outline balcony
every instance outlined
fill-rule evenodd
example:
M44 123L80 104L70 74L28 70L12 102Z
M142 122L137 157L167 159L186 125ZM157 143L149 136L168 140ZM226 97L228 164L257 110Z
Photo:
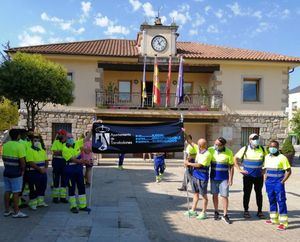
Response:
M153 99L152 94L148 94L143 105L141 94L140 92L132 93L120 93L122 92L113 93L101 92L97 90L96 93L96 106L99 108L104 108L127 109L170 109L177 110L175 109L184 110L211 111L222 111L222 94L208 94L203 96L196 94L186 94L184 97L184 101L179 105L175 108L175 100L176 96L174 92L170 94L170 106L166 107L166 95L161 93L161 103L159 106L153 105L152 101Z

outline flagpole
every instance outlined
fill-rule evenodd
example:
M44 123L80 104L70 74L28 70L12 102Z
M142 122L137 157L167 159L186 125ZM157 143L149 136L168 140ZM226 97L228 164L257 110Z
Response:
M145 99L147 98L146 87L146 53L144 56L144 62L143 73L142 88L142 107L144 108Z
M166 89L166 109L169 106L170 102L170 94L171 78L171 67L172 61L172 57L170 54L169 58L169 62L168 75Z

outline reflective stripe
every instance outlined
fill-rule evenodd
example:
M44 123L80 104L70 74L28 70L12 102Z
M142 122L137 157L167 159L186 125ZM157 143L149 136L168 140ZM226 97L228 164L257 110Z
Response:
M248 165L244 164L243 167L246 168L261 168L264 166L262 165L250 165L246 164Z
M201 168L199 169L195 169L200 172L208 173L208 169L205 169Z
M283 169L277 168L267 168L267 171L285 171Z
M267 174L267 177L282 177L285 175L283 174Z
M210 169L214 170L219 171L228 171L228 168L224 168L213 167Z
M12 162L6 161L4 161L4 165L11 166L19 166L19 163Z
M75 196L70 196L69 198L70 208L75 208L73 207L77 208L77 205Z
M2 158L3 159L15 160L17 161L20 159L17 157L15 157L3 155Z
M71 166L75 165L79 165L76 163L67 163L67 165Z

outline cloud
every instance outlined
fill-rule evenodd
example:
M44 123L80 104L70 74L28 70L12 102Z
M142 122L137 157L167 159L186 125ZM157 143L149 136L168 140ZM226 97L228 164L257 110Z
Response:
M230 5L230 4L226 6L232 11L235 16L243 16L244 14L241 9L238 3L236 1L234 4Z
M41 26L39 25L35 25L37 26L33 26L29 28L30 31L34 33L38 33L42 34L46 33L45 29Z
M211 7L211 6L207 5L208 6L205 6L204 10L207 15L212 8Z
M88 16L91 9L91 2L81 2L81 8L83 12L84 15Z
M217 18L221 19L224 15L224 11L221 9L217 9L219 10L214 13Z
M108 26L107 30L103 33L106 35L112 36L113 35L117 34L128 35L130 33L129 29L123 26L119 25L111 25L113 26Z
M216 27L218 26L213 25L209 25L207 29L208 34L209 33L216 34L220 32L218 28Z
M264 32L267 32L277 27L276 26L276 25L266 22L260 22L258 26L259 27L257 27L250 33L250 37L252 37L252 38Z
M20 46L24 46L39 45L43 44L44 42L41 36L37 35L32 35L25 31L22 34L18 35L18 38L20 42L19 41Z
M95 18L94 23L94 24L101 27L106 27L113 24L113 20L112 22L107 16L102 16L101 12L100 14L99 12Z
M70 31L75 30L72 27L74 21L66 20L59 18L54 16L54 17L49 16L47 13L43 12L41 15L41 19L48 22L51 22L57 25L63 30L72 30Z
M75 34L83 34L81 33L85 32L85 28L83 27L80 28L76 30L75 28L73 31Z
M282 15L281 18L284 19L288 17L289 17L290 13L290 10L289 9L285 9L282 11Z
M154 18L156 15L155 10L154 12L153 7L151 3L149 2L147 2L142 5L144 11L144 15L148 17Z
M75 40L75 38L73 37L59 38L61 37L52 37L48 39L48 43L53 43L51 44L56 43L61 43L70 42L74 42Z
M251 15L254 17L258 19L261 19L262 17L262 12L260 11L256 11Z
M192 27L197 27L202 25L206 22L205 18L198 13L196 13L196 18L192 23Z
M137 11L138 10L142 7L142 3L138 0L129 0L129 2L132 6L133 7L133 11Z
M190 29L189 31L189 35L194 36L194 35L198 35L198 30L196 29Z
M175 22L180 24L183 25L189 21L191 20L191 18L189 12L190 6L187 4L182 4L179 8L178 10L173 10L169 15L172 20L173 18Z
M45 21L53 22L57 23L62 22L64 22L64 20L56 17L52 17L48 16L48 14L44 12L41 14L41 19Z
M82 15L80 16L79 23L83 23L86 22L87 17L88 18L90 10L91 10L91 2L83 2L85 1L81 2L81 5Z

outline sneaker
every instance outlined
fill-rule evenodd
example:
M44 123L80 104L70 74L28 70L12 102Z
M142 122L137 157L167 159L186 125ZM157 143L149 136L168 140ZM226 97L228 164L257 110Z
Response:
M29 206L30 209L34 211L38 210L37 209L37 206L36 205L33 205Z
M223 217L222 215L222 220L227 224L231 224L232 222L229 217L228 215L224 215Z
M6 211L3 213L4 217L7 217L13 214L13 212L11 211Z
M156 181L158 184L161 180L159 176L156 176Z
M220 220L220 216L218 211L215 211L214 214L214 220Z
M278 224L277 230L282 231L286 230L286 229L285 225L281 224L279 226Z
M260 219L266 219L265 215L261 212L257 212L257 217Z
M274 225L279 224L279 222L273 222L273 221L269 219L270 220L266 220L265 223L265 224Z
M83 207L85 208L79 208L80 211L84 211L89 212L91 211L91 209L87 207Z
M73 213L78 213L79 212L77 208L75 207L74 207L69 210Z
M59 199L57 198L53 198L52 201L54 203L59 203Z
M190 217L197 217L198 215L198 213L197 212L192 210L189 210L185 212L184 215Z
M245 219L250 219L251 217L250 213L248 212L250 211L244 211L244 214L243 215Z
M60 198L60 202L63 203L68 203L68 200L65 198Z
M49 205L44 202L40 202L42 203L39 203L37 207L48 207Z
M118 166L119 171L120 170L124 170L123 166Z
M28 215L20 211L18 211L18 212L13 214L12 217L15 218L27 218L28 216Z
M207 215L206 212L201 212L196 218L196 219L201 220L207 219Z
M163 174L161 172L159 175L160 179L164 178L163 177Z
M187 188L185 187L181 187L176 189L179 191L187 191Z

